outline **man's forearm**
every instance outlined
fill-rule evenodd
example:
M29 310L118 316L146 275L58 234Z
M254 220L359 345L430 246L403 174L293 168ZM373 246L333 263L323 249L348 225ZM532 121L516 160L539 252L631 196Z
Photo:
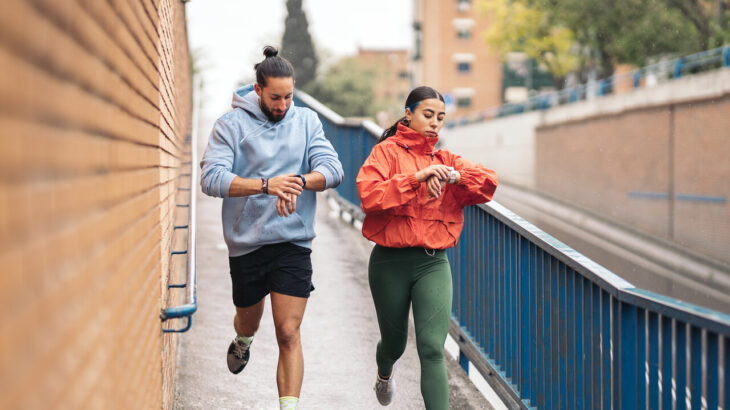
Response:
M229 189L229 197L240 197L254 195L262 193L262 181L259 179L253 179L243 178L236 176L232 182Z
M326 187L326 180L323 174L314 170L313 172L307 174L303 174L303 177L307 180L305 189L315 191L323 191Z

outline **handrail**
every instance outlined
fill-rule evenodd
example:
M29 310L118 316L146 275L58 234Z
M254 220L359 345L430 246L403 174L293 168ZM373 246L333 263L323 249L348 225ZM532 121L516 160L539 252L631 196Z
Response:
M544 232L496 202L465 208L464 230L456 246L447 251L452 269L454 296L450 333L459 347L459 363L469 373L470 362L509 407L532 408L558 408L570 403L578 408L642 408L648 403L651 408L670 407L674 401L680 409L687 403L697 408L707 401L707 408L717 408L720 402L730 403L730 316L640 289ZM340 207L354 218L363 218L356 211L360 200L354 185L356 173L374 145L380 130L365 123L333 116L319 112L325 132L340 156L347 177L330 199L346 204ZM319 105L308 104L311 98L300 92L294 98L318 112Z
M603 79L597 80L558 90L540 93L520 102L507 103L486 109L464 116L455 118L446 124L447 128L476 123L495 118L514 115L537 110L544 110L556 106L573 103L591 98L600 98L613 93L614 87L622 82L630 82L633 89L641 88L641 79L651 75L664 75L672 80L681 78L686 70L704 66L713 67L718 64L726 68L730 68L730 44L720 47L665 61L652 64Z
M188 229L187 249L180 251L171 251L171 256L184 254L187 258L187 265L186 284L168 284L168 288L186 288L186 303L180 306L168 307L161 311L160 318L163 323L169 319L187 317L187 323L183 328L173 329L163 328L162 331L166 333L182 333L190 329L192 324L192 316L197 310L196 228L196 190L194 189L197 179L197 141L198 115L197 92L193 90L192 132L189 136L190 142L190 173L180 175L190 177L190 187L181 187L177 190L190 192L188 204L177 204L178 207L188 207L188 225L174 226L174 229Z

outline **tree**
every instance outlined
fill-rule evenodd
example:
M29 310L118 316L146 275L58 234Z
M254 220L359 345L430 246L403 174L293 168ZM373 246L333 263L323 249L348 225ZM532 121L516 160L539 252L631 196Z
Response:
M579 59L577 54L571 50L576 44L574 33L568 28L557 22L549 9L538 3L534 4L529 0L494 0L481 2L481 9L485 12L492 14L494 22L486 32L486 41L498 50L502 56L511 51L521 51L544 66L556 80L557 85L561 85L564 77L579 67Z
M346 58L333 65L329 70L304 89L313 97L339 114L345 117L355 116L359 117L372 116L374 112L373 102L374 98L373 87L374 73L361 69L353 58Z
M583 80L588 70L596 70L602 78L612 75L616 64L628 63L639 66L645 65L649 58L664 55L688 54L721 44L729 38L727 27L728 13L725 9L726 0L625 0L619 1L589 0L481 0L482 8L493 16L493 23L486 37L488 43L503 52L522 51L546 66L553 75L559 78L566 76L566 71L577 70Z
M669 54L689 54L703 49L696 32L689 23L674 10L668 9L664 3L667 0L630 0L616 1L594 0L557 0L554 12L559 13L558 18L576 34L576 40L587 53L586 58L588 65L597 68L602 77L612 76L615 65L625 63L639 66L645 65L648 58Z
M717 47L730 42L730 4L730 0L663 0L663 2L668 9L675 10L694 26L698 34L698 39L702 50Z
M314 47L313 42L308 30L308 22L305 14L302 8L302 0L287 0L286 4L288 12L285 22L285 28L282 40L281 55L292 63L295 70L296 87L303 89L315 79L318 62Z

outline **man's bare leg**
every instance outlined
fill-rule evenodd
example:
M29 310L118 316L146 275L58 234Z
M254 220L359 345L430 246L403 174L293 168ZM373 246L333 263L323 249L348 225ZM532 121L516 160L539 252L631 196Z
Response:
M276 330L276 335L279 348L279 358L277 372L277 384L280 397L290 396L299 398L303 377L303 355L300 336L300 327L308 298L295 297L271 292L272 313Z
M262 316L264 308L265 298L262 298L259 302L254 305L244 308L236 307L236 314L234 318L234 328L238 336L247 337L253 336L258 329Z

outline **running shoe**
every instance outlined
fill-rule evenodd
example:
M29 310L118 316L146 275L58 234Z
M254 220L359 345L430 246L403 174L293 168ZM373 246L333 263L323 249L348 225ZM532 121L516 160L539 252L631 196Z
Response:
M384 379L378 374L376 377L376 382L374 388L378 402L383 406L386 406L390 404L395 396L396 390L396 386L394 378L394 373L397 366L397 361L393 367L390 377L388 379Z
M247 345L238 340L237 336L229 346L227 354L227 362L229 370L233 373L236 374L240 373L244 368L248 362L250 354L250 345Z

